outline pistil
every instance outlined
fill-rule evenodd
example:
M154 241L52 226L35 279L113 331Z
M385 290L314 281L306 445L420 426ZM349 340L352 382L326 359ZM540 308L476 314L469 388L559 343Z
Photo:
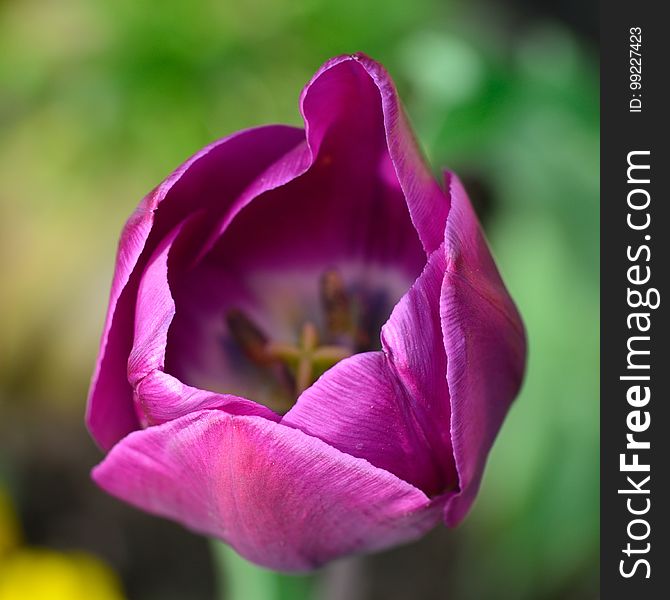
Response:
M294 367L296 395L299 395L312 384L317 377L338 362L351 355L351 351L343 346L333 345L325 345L319 346L318 330L312 322L306 322L303 326L299 340L297 345L279 344L270 343L267 347L268 354Z

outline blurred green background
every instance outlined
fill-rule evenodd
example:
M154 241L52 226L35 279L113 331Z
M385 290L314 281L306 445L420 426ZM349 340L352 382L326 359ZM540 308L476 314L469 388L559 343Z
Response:
M206 541L172 524L141 514L105 496L89 482L88 471L101 457L83 428L84 404L103 320L118 233L140 198L182 161L208 142L241 128L272 122L301 123L296 102L301 88L324 60L336 54L361 50L385 64L396 81L422 145L435 168L450 167L464 176L504 277L526 321L531 356L525 386L494 447L479 498L469 518L456 530L438 529L418 543L370 557L342 561L318 574L312 596L332 600L586 599L598 597L599 506L598 487L598 248L599 106L594 4L582 3L350 0L248 0L241 2L166 0L156 3L133 0L5 0L0 3L0 519L0 600L197 600L218 597L215 563ZM249 592L258 573L228 558L228 598L262 600L263 591ZM281 597L291 598L291 580L278 583Z

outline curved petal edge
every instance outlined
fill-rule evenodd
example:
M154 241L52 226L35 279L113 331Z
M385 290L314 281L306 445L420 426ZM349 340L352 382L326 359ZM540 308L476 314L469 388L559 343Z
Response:
M204 410L193 413L165 424L134 432L123 439L93 471L93 479L107 492L148 512L178 521L194 531L222 539L251 561L272 569L286 571L308 571L342 555L376 550L415 539L439 522L443 502L430 500L418 489L364 460L349 456L302 432L255 416L233 416L217 410Z
M521 386L526 361L526 338L521 318L498 273L474 212L461 183L455 175L447 174L451 196L451 208L445 232L445 248L447 260L447 272L442 286L440 310L447 360L447 378L451 402L451 435L460 491L449 499L445 507L444 520L449 526L458 523L468 511L478 491L487 457L510 406Z

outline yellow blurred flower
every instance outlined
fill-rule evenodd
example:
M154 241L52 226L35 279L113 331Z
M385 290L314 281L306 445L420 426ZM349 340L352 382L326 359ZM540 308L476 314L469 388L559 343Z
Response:
M64 553L53 550L21 546L21 531L17 516L7 493L0 486L0 600L124 600L119 580L113 571L100 560L91 555L81 552Z
M92 556L82 553L63 553L45 549L21 548L10 555L0 562L0 600L123 600L120 583L113 571L102 562Z

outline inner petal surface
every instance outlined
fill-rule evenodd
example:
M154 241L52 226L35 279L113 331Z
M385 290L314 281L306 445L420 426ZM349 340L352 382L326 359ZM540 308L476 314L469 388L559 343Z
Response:
M246 324L242 328L258 342L298 346L306 323L316 327L319 345L343 344L351 354L380 348L379 331L394 307L422 271L427 257L414 227L388 151L378 90L371 80L355 74L338 96L340 104L332 105L333 95L324 94L324 109L336 113L319 142L317 154L307 172L283 186L262 194L241 210L203 260L193 270L171 281L177 311L168 336L166 370L191 386L244 396L284 413L296 400L300 386L287 385L279 367L240 342L240 335L231 330L230 313L242 314ZM354 337L361 333L362 341L335 339L328 328L328 310L324 310L322 280L329 273L336 272L349 298ZM314 380L320 373L317 364L312 373ZM290 365L296 379L296 365Z

